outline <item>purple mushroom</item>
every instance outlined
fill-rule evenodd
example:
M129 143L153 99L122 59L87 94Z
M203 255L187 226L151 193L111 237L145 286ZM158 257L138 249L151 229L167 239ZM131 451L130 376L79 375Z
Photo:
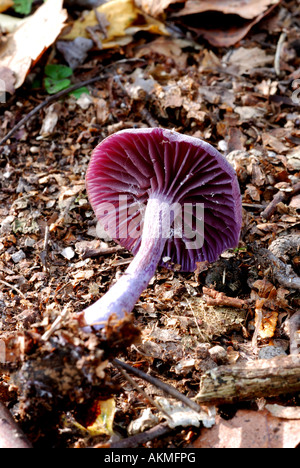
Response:
M86 175L86 185L90 202L98 219L113 239L132 252L135 256L126 271L104 296L83 311L84 322L98 329L103 327L110 316L114 314L120 319L132 311L143 290L147 287L159 264L171 269L176 265L180 271L195 271L197 262L205 261L214 262L224 250L235 247L238 243L241 226L241 195L235 171L222 155L209 144L199 139L161 128L122 130L104 139L94 150Z

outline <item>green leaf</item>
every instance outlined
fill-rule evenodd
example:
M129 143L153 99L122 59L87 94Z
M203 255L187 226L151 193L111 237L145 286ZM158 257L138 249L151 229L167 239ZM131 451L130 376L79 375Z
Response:
M50 78L54 80L62 80L69 77L73 74L73 70L71 68L64 65L57 64L47 64L45 68L45 75Z
M33 0L14 0L14 3L13 8L17 13L25 15L28 15L31 11Z
M87 87L82 87L80 88L69 93L69 94L74 96L76 99L80 98L80 96L84 93L89 94L89 91Z
M52 78L46 77L44 80L44 85L46 90L48 94L55 94L60 91L69 87L71 83L72 82L68 79L58 80L53 80Z

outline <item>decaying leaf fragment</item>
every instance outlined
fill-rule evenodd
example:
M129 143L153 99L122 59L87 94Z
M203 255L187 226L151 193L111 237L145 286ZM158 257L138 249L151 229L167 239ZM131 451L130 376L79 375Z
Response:
M14 85L16 89L22 85L31 66L56 39L62 28L67 17L67 13L63 8L63 0L49 0L42 4L34 14L26 19L18 28L14 33L9 36L7 41L4 46L0 49L0 70L1 67L10 69L15 75L16 81ZM5 77L3 78L0 74L0 78L5 81Z

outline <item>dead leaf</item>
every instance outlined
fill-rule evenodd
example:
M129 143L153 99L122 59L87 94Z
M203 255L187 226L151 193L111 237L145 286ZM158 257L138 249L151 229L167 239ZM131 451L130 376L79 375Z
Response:
M265 407L272 415L278 417L276 418L291 419L296 419L300 420L300 407L291 407L283 406L276 404L267 404Z
M139 45L136 49L136 57L140 58L146 55L155 53L156 54L163 55L167 57L172 59L178 68L186 68L187 59L188 55L182 52L182 47L186 47L192 44L190 41L183 39L169 38L164 36L156 39L141 46Z
M274 335L276 329L278 317L278 313L273 311L271 312L264 313L260 327L258 331L259 335L262 339L268 338L272 338Z
M239 74L249 74L255 68L259 68L264 67L274 61L274 57L266 53L266 51L261 48L257 47L249 48L239 47L239 48L229 52L224 56L222 62L228 66L235 66L237 69Z
M141 10L154 17L158 17L160 15L172 4L178 3L182 3L182 0L135 0L135 3L137 7L141 9Z
M280 133L271 131L262 134L262 139L264 147L266 147L273 150L274 151L278 154L284 153L288 151L289 147L288 146L284 144L284 137L287 133L285 129L281 129L280 128Z
M70 68L75 69L84 62L85 59L87 58L88 52L93 46L93 41L90 39L82 37L78 37L71 41L58 41L56 45L57 49L61 52Z
M52 0L41 5L33 15L27 18L15 32L9 36L7 41L2 47L0 51L0 67L5 67L10 69L15 75L16 79L15 88L19 88L23 83L28 72L31 66L54 41L60 32L66 19L67 15L66 11L62 8L63 0Z
M269 411L265 410L261 411L239 410L234 417L228 421L223 419L217 414L215 426L210 429L202 429L200 437L193 443L193 448L295 448L300 442L300 420L287 420L273 416Z
M5 88L6 89L2 89L2 85L1 87L0 92L7 92L11 94L13 94L15 90L15 79L14 74L9 68L5 67L0 67L0 78L4 84ZM2 84L0 81L0 86Z
M43 121L42 127L40 131L40 135L44 137L51 135L54 131L57 123L58 122L59 114L61 109L61 105L58 101L58 103L54 103L50 105L47 109L45 113L45 117Z
M101 48L106 49L126 44L131 42L133 34L142 30L156 34L169 35L167 30L163 23L144 14L144 22L140 21L138 25L134 26L135 21L141 16L141 12L135 5L133 0L113 0L100 6L75 22L70 32L63 36L63 39L72 40L78 37L90 38L91 29L99 26L97 15L105 16L108 25L105 33L99 29L99 33L93 30L101 44Z
M0 12L6 11L9 8L14 4L13 0L0 0Z
M246 19L252 19L264 13L271 5L275 5L280 3L280 0L245 0L242 2L234 0L187 0L183 9L182 9L173 16L181 16L195 14L210 11L215 11L228 14L238 15Z
M229 47L237 43L247 35L249 31L276 7L280 0L279 0L258 16L251 20L241 20L239 26L237 26L237 21L232 19L232 16L228 15L228 19L224 14L224 19L221 23L222 25L216 28L215 24L217 23L213 16L210 19L210 20L205 28L194 27L189 24L189 18L193 18L194 13L189 13L184 16L181 13L182 10L176 15L184 18L181 22L198 36L202 36L211 44L217 47ZM212 15L220 15L220 12L216 11ZM190 0L191 7L194 1ZM208 12L204 13L202 14L208 14ZM206 18L205 25L207 22Z

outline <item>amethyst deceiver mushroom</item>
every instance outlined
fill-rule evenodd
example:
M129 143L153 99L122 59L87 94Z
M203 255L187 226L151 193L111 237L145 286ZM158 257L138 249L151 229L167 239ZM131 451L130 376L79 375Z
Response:
M119 131L103 140L94 150L86 175L86 184L89 200L98 219L113 239L132 252L135 256L122 277L96 302L83 311L84 322L97 328L102 328L113 313L120 319L132 311L143 290L147 287L159 264L171 269L175 264L182 271L195 271L197 262L205 261L214 262L224 250L235 247L238 243L241 226L241 195L235 171L223 156L209 144L199 139L161 128L144 128Z

